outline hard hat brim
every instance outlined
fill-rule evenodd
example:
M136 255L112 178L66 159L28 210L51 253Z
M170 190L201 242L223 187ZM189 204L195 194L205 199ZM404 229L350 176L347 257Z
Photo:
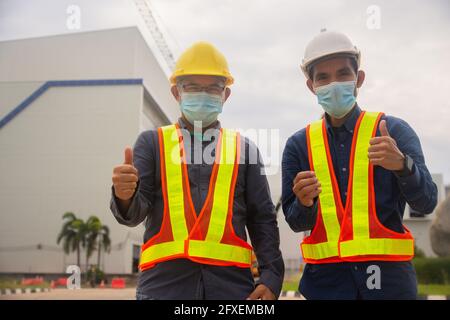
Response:
M226 85L228 86L233 84L234 83L234 79L231 75L227 75L216 73L204 72L192 73L194 72L189 73L176 72L170 77L170 81L172 85L176 85L176 82L178 78L188 76L193 76L197 75L204 76L212 76L224 78L226 81Z
M345 57L353 58L356 61L358 69L360 68L360 52L351 51L345 50L346 51L335 52L322 56L313 58L305 62L301 65L301 68L307 79L308 78L309 80L309 73L312 67L318 63L328 60L336 58Z

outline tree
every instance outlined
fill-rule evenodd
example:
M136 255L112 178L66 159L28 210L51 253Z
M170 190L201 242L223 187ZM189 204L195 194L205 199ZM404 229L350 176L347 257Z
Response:
M61 230L57 238L57 244L60 244L61 241L63 241L63 249L66 255L76 251L77 255L77 265L80 266L80 248L84 243L84 237L83 233L84 227L84 223L82 219L77 218L75 214L71 212L66 212L63 216L63 220L64 222Z
M86 264L88 267L88 261L94 251L97 250L98 254L97 259L97 265L99 269L100 267L101 251L109 252L111 245L111 240L109 236L109 228L105 225L102 224L99 218L95 216L90 216L86 222L86 238L85 242L86 252Z
M85 223L84 228L84 239L83 246L86 251L86 271L89 267L89 259L92 255L92 254L96 249L97 238L102 225L98 217L94 216L90 216Z
M111 240L109 236L109 229L106 225L102 225L98 234L98 250L97 265L99 269L100 267L101 255L101 251L103 250L108 253L110 252L111 246Z
M96 216L91 216L85 221L76 217L74 213L70 212L66 212L63 216L64 223L57 239L58 244L63 240L63 248L65 253L69 254L76 251L77 255L77 265L80 266L80 248L85 249L86 269L87 271L89 268L89 260L95 250L98 250L97 265L100 266L101 251L110 252L111 242L109 235L109 228L101 223L100 219Z

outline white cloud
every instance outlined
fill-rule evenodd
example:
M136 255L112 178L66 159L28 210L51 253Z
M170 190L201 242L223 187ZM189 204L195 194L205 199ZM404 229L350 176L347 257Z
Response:
M195 41L206 40L213 42L227 57L236 80L232 96L226 106L222 119L225 125L243 128L279 128L283 140L320 115L321 111L314 97L305 86L305 80L299 68L304 48L309 40L324 27L345 32L363 50L362 66L367 74L366 83L360 92L359 101L363 108L382 111L404 119L415 129L421 139L428 166L431 172L443 173L446 183L450 183L450 150L449 145L450 101L447 95L450 88L448 79L450 42L450 4L447 0L414 1L322 1L318 2L289 0L152 0L153 5L173 39L175 54L180 52ZM54 33L69 32L65 28L66 7L70 4L78 4L82 8L83 30L117 27L137 23L132 0L65 1L43 0L38 2L22 0L0 0L0 39L27 37ZM378 5L381 11L381 30L370 30L366 27L367 15L366 11L369 5ZM273 188L274 195L279 194L279 184Z

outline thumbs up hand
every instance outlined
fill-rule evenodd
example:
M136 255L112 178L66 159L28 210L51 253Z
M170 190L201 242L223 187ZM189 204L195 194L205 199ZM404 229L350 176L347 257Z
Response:
M396 141L391 137L387 128L386 120L381 120L379 126L381 136L372 138L370 141L370 146L368 150L368 156L371 164L380 166L388 170L395 171L401 171L404 167L404 161L405 157L402 152L398 149Z
M137 186L138 178L138 173L137 169L133 166L133 152L131 148L127 147L124 152L124 163L115 167L113 173L112 180L116 197L122 200L127 200L131 199L134 194L135 190Z
M387 127L386 120L381 120L379 126L381 136L390 137Z

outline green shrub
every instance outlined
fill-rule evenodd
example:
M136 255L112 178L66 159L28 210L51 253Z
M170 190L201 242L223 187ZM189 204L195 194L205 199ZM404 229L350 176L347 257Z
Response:
M426 256L423 250L418 247L415 244L414 246L414 254L415 258L425 258Z
M450 257L443 258L414 258L413 263L416 271L418 282L421 284L450 284Z
M102 280L105 281L106 279L106 277L104 273L100 268L96 267L93 267L89 269L87 273L87 279L90 283L93 288L96 285L100 284Z

